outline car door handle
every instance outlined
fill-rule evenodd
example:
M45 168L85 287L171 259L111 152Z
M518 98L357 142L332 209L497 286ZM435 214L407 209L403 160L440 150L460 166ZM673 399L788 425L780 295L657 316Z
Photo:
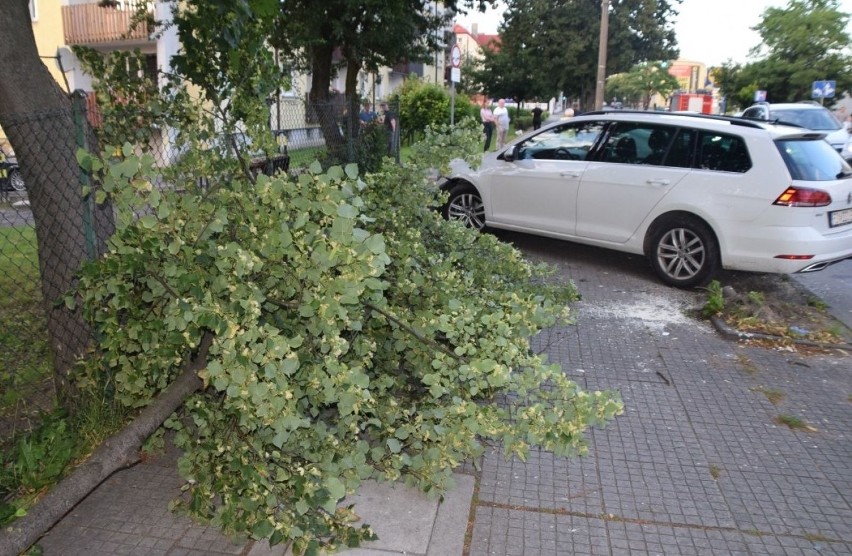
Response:
M670 180L666 179L658 178L654 178L646 180L646 183L650 185L660 185L665 186L670 184Z
M580 177L581 173L577 172L560 172L560 176L563 177L567 177L576 178Z

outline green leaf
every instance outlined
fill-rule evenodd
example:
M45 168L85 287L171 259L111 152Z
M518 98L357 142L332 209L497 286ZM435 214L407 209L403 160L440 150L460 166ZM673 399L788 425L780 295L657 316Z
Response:
M82 168L88 172L92 172L92 162L94 157L87 151L79 147L75 153L77 161L81 168Z
M343 169L339 166L333 166L328 169L327 174L328 177L335 180L339 180L343 178L344 174Z
M346 493L346 489L343 483L336 477L330 477L325 481L325 486L328 491L330 495L335 501L339 501L344 497Z
M385 252L385 244L384 239L380 234L376 234L369 237L365 243L366 247L374 254L381 254Z
M142 226L147 229L151 229L155 228L157 224L157 220L155 216L149 214L141 217L139 220Z
M338 216L346 218L353 218L357 217L359 213L358 209L349 204L342 204L338 206L337 212Z
M347 177L352 180L356 179L358 176L358 164L347 164L345 167L345 172Z
M256 539L262 539L266 538L270 536L274 530L274 526L267 520L264 519L255 524L252 530L252 536Z
M387 445L391 452L396 454L400 452L402 448L401 442L395 438L389 438L387 441Z
M305 500L300 498L296 501L294 506L296 510L300 515L304 515L309 511L309 507Z

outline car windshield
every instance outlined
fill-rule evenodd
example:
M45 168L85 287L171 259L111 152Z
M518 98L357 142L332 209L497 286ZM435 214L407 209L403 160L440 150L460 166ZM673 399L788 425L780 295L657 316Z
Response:
M781 122L792 123L799 126L813 130L826 131L833 131L841 128L842 124L837 119L830 111L822 109L817 110L811 109L776 109L772 111L772 119L776 119Z
M852 168L826 141L811 139L798 138L796 139L778 139L776 144L794 180L815 181L826 181L847 178L852 178Z

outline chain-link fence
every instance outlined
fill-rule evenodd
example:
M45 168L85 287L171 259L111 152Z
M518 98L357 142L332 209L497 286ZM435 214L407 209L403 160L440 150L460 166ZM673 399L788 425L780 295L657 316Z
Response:
M1 444L37 424L38 414L55 406L56 394L69 386L63 381L72 361L84 354L91 332L76 312L70 311L61 303L81 264L105 252L114 217L112 209L97 205L88 191L89 176L79 168L75 155L78 148L97 152L98 130L102 116L94 110L92 95L72 94L72 110L20 115L4 123L5 138L0 138L3 154L0 158L0 434ZM365 170L377 170L386 155L399 160L399 106L383 105L379 108L342 100L316 105L291 97L269 105L269 130L274 148L253 149L249 138L233 133L211 140L207 147L243 157L252 172L293 174L317 160L326 165L356 162ZM156 125L144 144L136 145L137 152L150 152L162 168L176 164L186 152L178 140L181 130ZM200 185L208 178L195 176ZM164 181L161 187L175 187Z
M7 441L18 432L30 428L38 414L53 407L58 375L60 385L66 375L53 373L55 369L70 369L71 363L84 352L90 333L78 315L65 309L61 303L83 261L96 257L105 250L106 239L112 231L112 214L81 195L86 177L76 164L76 148L95 144L96 138L85 119L85 104L75 97L70 106L50 111L13 116L4 120L6 175L0 176L0 305L0 414L3 437Z

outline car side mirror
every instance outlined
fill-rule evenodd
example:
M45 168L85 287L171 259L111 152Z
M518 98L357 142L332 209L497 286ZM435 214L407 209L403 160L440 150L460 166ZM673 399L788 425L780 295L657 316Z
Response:
M502 157L505 161L510 162L514 161L517 157L518 151L518 146L516 145L511 148L503 153Z

